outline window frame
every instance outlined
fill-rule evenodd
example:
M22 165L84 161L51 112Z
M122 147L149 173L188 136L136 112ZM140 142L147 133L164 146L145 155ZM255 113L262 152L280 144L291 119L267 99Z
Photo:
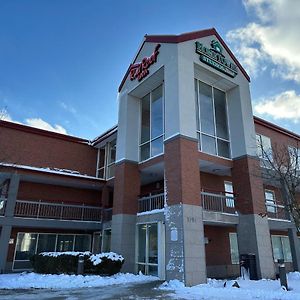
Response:
M38 245L39 241L39 236L42 235L54 235L56 236L55 241L55 248L54 252L58 251L57 250L58 236L61 235L72 235L73 237L73 250L74 252L76 236L80 235L89 236L90 241L89 242L89 251L91 250L92 242L92 236L91 234L77 233L63 233L43 232L29 232L19 231L17 234L16 239L14 253L12 267L13 272L15 270L26 270L29 268L15 268L15 262L27 262L31 260L22 260L16 259L17 246L18 238L19 234L35 234L37 235L36 239L35 250L35 254L37 254Z
M271 138L267 136L256 132L256 153L259 158L264 160L267 161L270 159L272 162L273 160L273 155L272 142ZM264 150L266 153L266 155L263 151L263 141L264 138L269 140L270 148L266 150L264 148ZM259 145L258 142L258 136L259 138ZM268 153L270 150L270 155ZM268 155L270 156L266 156L267 155Z
M139 113L139 136L138 151L139 163L145 162L151 159L159 156L163 154L164 154L164 148L165 126L165 97L164 86L163 82L162 82L154 88L152 88L150 92L147 92L144 96L140 98ZM162 134L154 138L153 139L151 134L152 132L152 119L151 115L152 111L152 95L153 91L157 89L157 88L161 87L162 93L162 130L163 128ZM148 95L150 95L150 106L149 131L150 129L149 136L149 140L145 141L146 142L141 143L142 133L142 99ZM162 152L158 154L152 156L152 143L161 138L162 138ZM149 157L143 160L142 161L141 154L141 148L148 143L149 143Z
M277 205L275 191L268 189L264 189L264 192L265 204L267 212L274 213L278 212L277 211ZM267 199L266 194L269 193L273 195L273 200L269 199ZM267 201L272 202L273 202L273 206L270 202L271 205L268 205ZM273 210L268 210L268 207L273 208Z
M114 174L113 176L108 176L109 174L109 168L115 165L116 159L112 162L109 163L110 153L110 152L112 148L111 146L112 142L115 142L115 150L116 152L117 140L118 139L112 139L112 140L108 142L102 147L98 148L97 161L97 172L96 177L99 178L107 180L114 178ZM99 167L100 159L100 155L101 149L104 149L104 166ZM99 174L102 169L103 171L103 176L100 177Z
M239 255L238 240L237 233L235 232L229 232L229 243L230 251L231 263L232 265L236 265L240 263L239 259ZM234 258L234 254L232 241L231 237L234 236L235 236L235 237L237 244L237 258L238 259Z
M279 261L277 260L279 259L275 259L274 253L273 242L272 237L276 237L280 238L281 252L283 256L284 261L287 262L292 262L292 254L290 259L287 259L286 254L284 251L285 249L283 242L283 238L288 240L289 244L290 251L291 253L291 248L290 241L288 236L272 234L271 235L272 252L274 261L275 262Z
M196 105L196 130L198 142L198 150L202 152L213 156L220 157L223 159L232 160L231 135L228 114L228 103L227 94L225 90L223 90L215 85L199 79L195 77L194 80L195 101ZM200 91L199 86L200 82L210 86L212 94L213 113L214 131L214 135L209 134L202 131L201 124L201 114L200 95ZM225 94L225 100L226 122L228 134L228 140L217 136L217 130L216 117L215 104L214 89L217 89ZM215 141L215 146L216 154L205 152L202 149L203 142L202 141L202 135L204 135L214 139ZM219 155L218 140L228 143L229 147L229 157Z

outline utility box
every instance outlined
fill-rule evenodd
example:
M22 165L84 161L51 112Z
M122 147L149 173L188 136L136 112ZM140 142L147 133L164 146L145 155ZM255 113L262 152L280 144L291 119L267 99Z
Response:
M258 280L257 271L256 261L256 257L255 254L241 254L240 257L240 263L241 275L242 273L242 268L246 268L244 269L248 272L250 280Z

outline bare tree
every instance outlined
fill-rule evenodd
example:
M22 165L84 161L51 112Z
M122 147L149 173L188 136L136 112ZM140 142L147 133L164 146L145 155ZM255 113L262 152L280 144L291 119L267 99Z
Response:
M295 144L290 146L280 144L274 144L266 150L261 140L257 142L261 160L261 166L262 168L261 173L264 180L279 188L281 192L283 203L285 208L286 214L290 216L295 225L298 232L300 232L300 203L298 197L300 194L300 148L299 142L295 142Z

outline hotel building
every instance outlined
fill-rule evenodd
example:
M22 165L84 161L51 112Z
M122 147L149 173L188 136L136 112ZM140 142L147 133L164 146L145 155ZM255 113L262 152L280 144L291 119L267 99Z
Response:
M91 141L0 120L0 181L1 185L0 214L0 272L9 272L30 269L30 255L44 251L113 251L125 256L124 272L139 272L159 276L162 280L179 279L189 286L205 282L207 277L224 278L239 275L239 254L255 253L258 278L275 278L277 259L284 258L290 270L300 270L300 245L294 224L285 213L279 187L274 186L260 175L263 156L257 148L257 139L269 150L276 143L292 146L300 142L300 136L253 116L249 86L251 79L214 28L178 35L145 36L119 87L118 100L119 106L118 125Z

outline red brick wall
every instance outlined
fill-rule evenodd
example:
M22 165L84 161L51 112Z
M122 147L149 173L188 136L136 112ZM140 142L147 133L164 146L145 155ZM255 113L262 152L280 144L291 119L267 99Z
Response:
M36 132L28 132L20 129L4 127L0 124L1 128L0 141L0 146L1 160L12 163L32 166L37 167L47 167L64 169L75 170L83 174L87 174L94 177L96 173L97 150L91 146L84 143L64 139L58 136L49 136Z
M205 245L206 257L206 263L209 267L209 265L226 265L231 264L230 248L229 233L232 232L236 232L235 228L228 227L208 226L204 226L204 234L206 238L208 238L209 243Z
M182 137L177 138L169 141L165 144L165 168L168 196L168 205L172 205L181 203L195 205L201 205L200 192L200 179L198 157L198 145L197 141L193 141Z
M140 193L140 175L139 171L138 164L129 162L123 162L119 164L116 164L115 170L114 193L114 199L113 214L136 214L138 210L138 200Z
M239 212L243 214L256 214L265 213L266 211L264 195L264 190L260 170L259 160L254 158L244 156L246 157L239 158L241 159L234 160L233 164L232 175L233 182L234 192L237 196L236 207Z
M160 181L155 182L145 185L141 186L141 190L140 195L143 196L148 196L149 194L150 193L155 194L159 193L163 193L164 191L164 181L162 180Z
M27 182L21 182L19 188L18 195L18 199L23 200L40 200L52 202L61 202L73 204L81 204L90 205L101 206L101 191L81 189L51 185L42 184Z
M228 176L219 176L212 174L201 172L200 171L201 188L205 190L205 191L214 192L223 192L225 191L224 186L224 181L231 181L232 183L232 178Z

